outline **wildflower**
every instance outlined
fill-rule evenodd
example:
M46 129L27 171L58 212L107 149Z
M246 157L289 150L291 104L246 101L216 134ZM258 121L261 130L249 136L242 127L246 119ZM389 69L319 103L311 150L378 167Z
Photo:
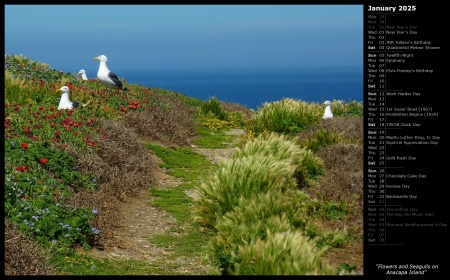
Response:
M91 142L88 142L88 146L93 147L95 145Z
M15 170L21 172L25 172L29 170L29 166L27 165L23 166L20 166L15 168Z
M65 237L70 237L70 234L65 234Z
M24 142L23 143L22 141L21 146L23 149L27 149L28 148L28 144Z
M46 164L48 163L48 160L44 158L41 158L40 161L40 163L45 165Z
M93 209L92 212L94 214L98 214L98 211L95 209Z
M97 235L101 232L96 228L92 228L93 233L96 235Z

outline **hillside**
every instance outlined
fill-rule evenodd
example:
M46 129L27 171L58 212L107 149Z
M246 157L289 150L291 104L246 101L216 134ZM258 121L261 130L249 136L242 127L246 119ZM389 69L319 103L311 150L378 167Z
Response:
M195 209L201 205L199 186L208 181L218 168L225 166L225 159L233 159L236 150L272 131L283 136L303 153L309 150L313 159L309 166L317 171L302 171L303 177L296 177L299 192L308 196L306 222L309 236L315 235L324 261L340 273L363 273L363 136L362 105L356 102L333 101L334 119L320 120L324 107L295 100L264 105L255 113L242 105L212 100L203 101L167 90L126 84L129 91L106 91L96 79L84 81L22 56L5 56L5 189L10 192L5 201L5 271L7 275L94 274L121 275L206 275L223 273L218 266L225 264L215 257L211 244L220 233L195 219ZM71 99L89 104L85 107L69 110L57 110L56 90L64 85L71 87ZM60 221L43 213L43 208L65 217L64 228L58 227ZM302 108L303 115L298 115L298 105ZM71 235L70 242L63 238Z

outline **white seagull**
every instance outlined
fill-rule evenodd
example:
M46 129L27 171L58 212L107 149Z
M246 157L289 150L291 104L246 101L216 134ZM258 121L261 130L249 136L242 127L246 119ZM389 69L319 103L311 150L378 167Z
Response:
M332 113L330 105L331 103L330 101L326 101L321 105L326 105L325 111L323 117L323 119L333 118L333 113Z
M127 90L119 79L117 75L109 70L107 66L107 58L104 54L94 58L94 60L99 60L100 62L99 69L97 75L98 78L103 85L108 88L117 89Z
M78 77L80 77L84 80L88 80L86 73L84 69L82 69L75 75Z
M59 110L64 109L68 109L77 108L79 105L79 101L71 102L69 98L70 89L66 86L64 86L57 90L57 92L62 92L62 95L60 99L59 97L59 105L57 109ZM84 104L83 103L82 107L85 107L87 104L88 103Z

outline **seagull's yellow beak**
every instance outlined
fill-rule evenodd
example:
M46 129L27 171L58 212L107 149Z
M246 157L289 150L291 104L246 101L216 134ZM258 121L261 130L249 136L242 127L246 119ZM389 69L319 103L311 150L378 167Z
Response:
M92 60L99 60L98 57L96 57Z
M59 90L56 90L56 92L61 92L61 89L57 89Z

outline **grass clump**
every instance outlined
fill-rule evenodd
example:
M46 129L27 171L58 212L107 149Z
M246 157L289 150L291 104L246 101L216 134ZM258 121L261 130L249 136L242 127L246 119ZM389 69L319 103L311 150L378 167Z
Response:
M277 190L269 190L264 193L256 193L252 197L248 198L241 197L235 207L218 220L215 228L217 232L213 240L212 244L222 270L223 274L230 274L229 270L233 270L242 259L239 249L241 245L246 245L250 242L259 239L265 240L268 232L283 232L292 229L300 229L315 234L317 231L317 227L310 223L306 218L307 206L309 198L304 194L297 190L288 190L284 193Z
M269 103L264 103L262 108L258 108L258 110L248 123L246 129L247 134L253 134L257 135L265 131L274 132L291 135L297 133L318 122L321 118L323 113L317 105L289 98L283 98L282 100Z
M267 131L290 135L294 135L299 133L318 124L322 121L323 111L323 107L319 104L313 102L309 103L303 101L290 98L284 98L279 101L263 104L247 123L245 128L247 136L250 138ZM354 101L346 102L339 100L333 100L331 104L331 108L335 117L357 117L361 118L363 115L363 103Z
M197 213L199 222L210 228L214 227L216 220L234 207L240 197L248 197L257 192L264 192L270 189L274 189L285 190L291 188L295 188L296 182L293 176L295 168L288 160L280 161L276 158L272 156L265 157L257 156L250 156L223 160L219 165L217 171L207 178L198 186L197 191L200 197L197 202Z
M314 185L314 180L325 174L322 161L312 153L312 152L302 148L296 144L295 140L290 140L288 136L276 133L264 133L255 138L251 139L238 147L235 153L235 157L239 157L249 155L253 155L257 154L263 157L271 155L280 160L288 160L297 167L294 175L296 179L299 187L305 187Z
M307 138L301 145L306 148L314 152L316 152L321 148L323 148L339 142L341 141L341 136L337 131L321 130L320 130L311 138Z
M235 128L243 126L245 117L243 112L238 110L232 111L227 110L226 107L234 108L237 107L219 101L215 96L206 101L200 105L200 109L196 117L197 123L206 128L210 130L220 130L230 128Z
M242 261L229 273L235 275L336 275L337 271L331 266L322 260L321 257L325 250L318 250L315 245L311 242L299 231L284 231L275 233L268 232L265 240L258 238L258 239L240 247L240 251L242 255Z

